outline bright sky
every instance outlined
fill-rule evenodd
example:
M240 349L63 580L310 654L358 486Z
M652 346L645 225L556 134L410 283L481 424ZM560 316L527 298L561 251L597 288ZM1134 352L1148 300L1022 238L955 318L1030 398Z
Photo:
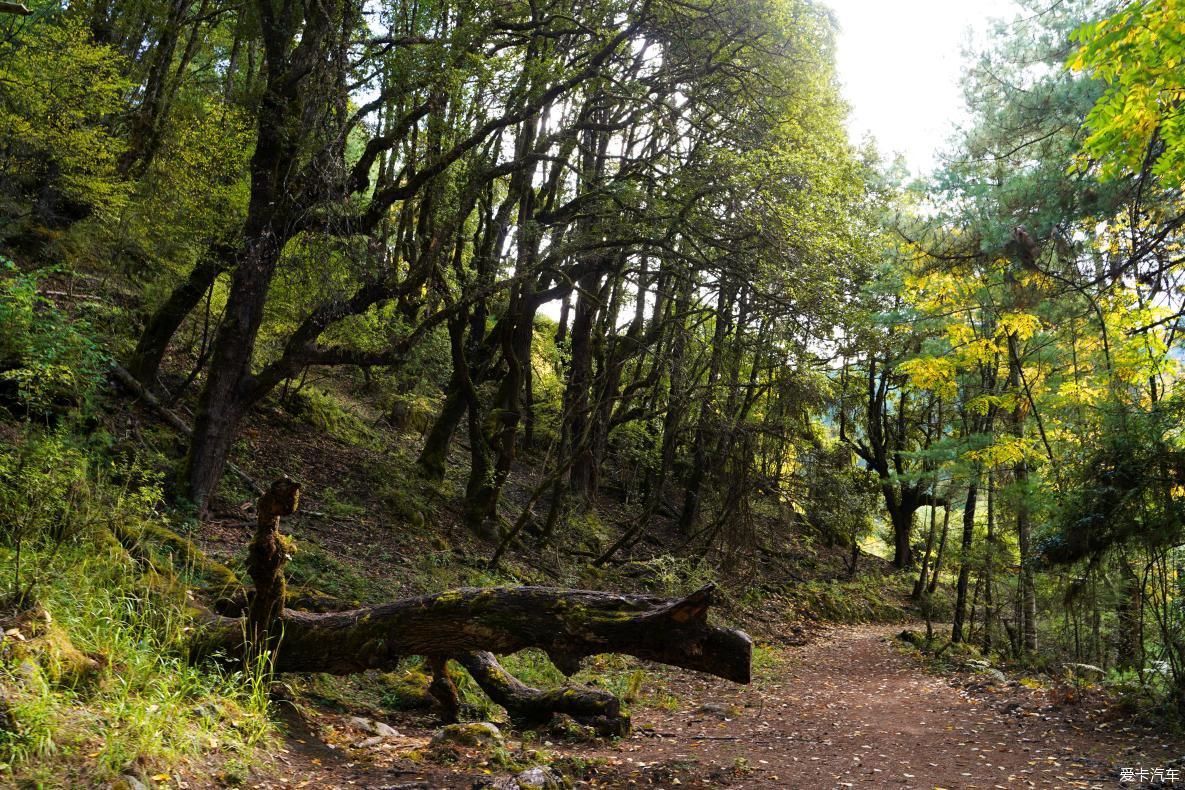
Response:
M845 98L852 107L848 130L856 144L869 134L876 139L881 154L888 158L898 152L904 155L911 170L917 175L931 168L953 129L966 115L958 81L962 68L962 54L971 34L982 38L992 18L1012 18L1017 10L1011 0L822 0L835 11L840 27L837 60Z

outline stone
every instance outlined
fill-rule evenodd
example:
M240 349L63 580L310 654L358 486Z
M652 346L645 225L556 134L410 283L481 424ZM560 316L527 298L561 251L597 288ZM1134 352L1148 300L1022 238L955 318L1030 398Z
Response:
M377 737L378 736L386 738L391 737L399 737L400 733L395 729L389 725L383 722L373 722L374 727L373 731Z
M353 728L367 732L370 732L373 724L371 720L362 717L354 716L347 719L347 723Z
M370 748L382 744L385 740L385 738L381 736L375 735L357 742L353 744L354 748Z
M388 724L372 720L362 717L355 716L350 718L346 721L352 728L367 732L373 735L383 737L399 737L400 733Z
M519 790L563 790L566 785L561 774L549 767L535 767L522 772L515 777L515 781Z
M474 787L483 790L521 790L516 778L512 776L508 776L486 781L480 784L475 784Z
M1073 677L1084 680L1093 682L1102 680L1105 675L1105 671L1098 666L1082 663L1066 663L1062 665Z
M431 741L432 745L449 744L455 744L465 746L493 746L501 743L503 738L501 733L497 726L489 722L476 722L474 723L452 724L446 726L436 733Z
M483 779L473 786L482 790L563 790L570 786L565 780L562 774L548 766L538 766L523 771L515 776L508 776L492 779Z
M40 667L32 660L25 658L18 665L14 673L19 682L26 688L35 689L44 689L46 686L46 682Z
M700 705L695 711L699 713L716 716L720 718L731 718L735 713L733 707L722 703L709 702Z

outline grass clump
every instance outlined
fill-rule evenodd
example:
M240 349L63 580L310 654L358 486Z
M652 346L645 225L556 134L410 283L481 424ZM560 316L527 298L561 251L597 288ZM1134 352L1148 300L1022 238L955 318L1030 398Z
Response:
M91 787L129 774L148 779L178 775L200 760L204 764L245 758L268 733L266 667L236 672L189 664L187 652L195 622L171 565L156 561L149 570L131 558L110 532L116 523L135 533L163 520L159 490L133 468L100 464L62 432L48 433L27 429L14 443L0 446L0 614L6 629L0 653L0 782L43 787ZM28 491L39 492L34 503Z
M289 538L291 557L284 569L291 587L298 587L321 592L343 601L360 602L384 600L391 594L377 581L361 574L350 564L344 562L310 540Z

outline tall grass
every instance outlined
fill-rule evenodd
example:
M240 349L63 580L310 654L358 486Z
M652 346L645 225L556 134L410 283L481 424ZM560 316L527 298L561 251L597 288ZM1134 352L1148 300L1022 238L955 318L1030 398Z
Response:
M269 733L267 666L262 662L243 671L229 671L213 665L191 666L186 652L195 624L183 587L173 583L174 569L158 557L149 569L132 559L106 531L113 519L134 533L146 525L163 521L158 490L128 467L115 472L90 460L81 467L31 464L29 458L61 458L70 440L64 433L29 433L14 446L0 447L0 471L15 469L14 456L23 454L22 478L36 474L42 512L32 519L19 508L34 506L11 488L19 480L0 474L0 532L13 523L21 523L21 562L27 578L37 579L22 600L8 594L2 616L13 631L0 644L0 781L51 787L91 786L128 774L146 778L169 776L244 758ZM11 579L18 553L11 539L0 546L0 579ZM62 672L61 665L79 651L91 660L85 673ZM67 506L76 522L70 531L55 530Z

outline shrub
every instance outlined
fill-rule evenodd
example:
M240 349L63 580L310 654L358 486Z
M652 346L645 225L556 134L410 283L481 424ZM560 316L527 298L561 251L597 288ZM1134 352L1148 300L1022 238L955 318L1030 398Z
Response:
M50 415L88 403L100 381L104 359L99 348L89 335L86 325L71 320L38 293L40 275L20 272L11 261L0 257L0 327L5 328L0 334L0 404L25 417Z

